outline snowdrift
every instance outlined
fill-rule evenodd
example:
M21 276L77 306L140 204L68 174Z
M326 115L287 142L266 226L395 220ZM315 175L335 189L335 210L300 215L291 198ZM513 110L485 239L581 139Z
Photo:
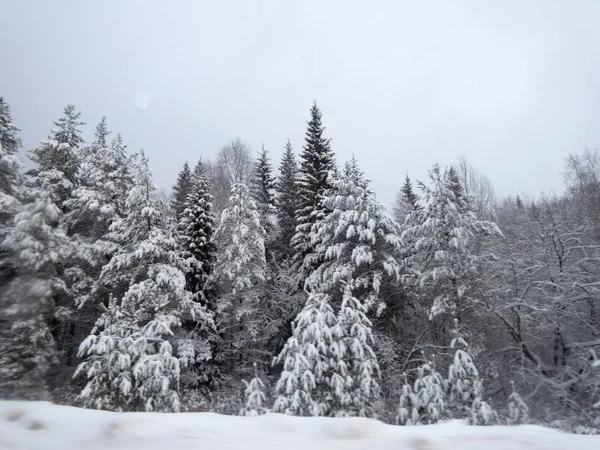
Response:
M26 402L0 401L0 449L48 449L175 450L230 450L235 449L258 450L342 450L406 450L464 450L539 450L563 449L576 450L600 450L600 436L582 436L565 434L554 430L532 426L504 427L472 427L456 422L433 426L401 427L383 424L374 420L353 418L343 419L293 417L275 414L258 417L239 417L205 413L162 414L156 413L116 413L81 409L42 402Z

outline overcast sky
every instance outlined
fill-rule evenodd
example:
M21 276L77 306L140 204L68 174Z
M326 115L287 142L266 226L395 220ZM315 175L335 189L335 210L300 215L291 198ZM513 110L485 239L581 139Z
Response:
M132 150L143 148L150 157L157 185L170 188L185 159L195 163L199 156L210 157L227 141L239 136L257 151L263 142L277 165L287 137L300 151L312 101L316 99L323 112L324 124L340 163L355 153L383 202L390 204L406 173L421 180L432 163L451 164L462 154L493 181L500 195L562 190L563 157L600 143L600 0L395 1L258 0L254 1L196 0L75 0L0 0L0 94L10 103L27 149L45 137L65 104L74 103L83 113L88 139L101 116L106 115L112 130L121 132Z

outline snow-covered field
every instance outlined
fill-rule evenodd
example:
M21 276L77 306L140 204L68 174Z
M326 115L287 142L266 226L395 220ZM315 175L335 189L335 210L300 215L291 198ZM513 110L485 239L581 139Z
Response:
M0 401L0 449L52 449L171 450L227 450L231 449L262 450L314 450L318 449L417 450L441 449L450 450L476 449L481 450L534 450L543 449L600 450L600 436L583 436L564 434L554 430L531 426L505 427L472 427L456 423L431 426L401 427L386 425L373 420L356 419L302 418L274 414L260 417L241 417L202 413L164 414L154 413L116 413L88 410L39 402L20 402Z

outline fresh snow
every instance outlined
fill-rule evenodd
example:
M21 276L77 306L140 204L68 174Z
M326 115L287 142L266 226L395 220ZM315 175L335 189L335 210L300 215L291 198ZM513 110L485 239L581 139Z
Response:
M271 414L255 417L227 416L210 413L188 413L172 414L150 413L118 413L83 409L42 402L0 401L0 449L19 449L36 450L40 449L131 450L141 449L148 450L201 450L283 450L305 449L349 450L360 449L387 450L437 450L505 450L590 450L600 448L600 436L571 435L538 426L490 427L467 426L457 421L437 425L403 427L384 424L371 419L351 418L310 418Z

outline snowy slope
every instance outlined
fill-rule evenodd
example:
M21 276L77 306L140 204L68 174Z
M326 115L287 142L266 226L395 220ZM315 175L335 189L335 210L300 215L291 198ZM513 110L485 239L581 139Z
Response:
M382 424L373 420L353 419L300 418L274 414L260 417L236 417L205 413L170 414L148 413L116 413L87 410L41 402L18 402L0 401L0 449L52 449L171 450L223 450L238 449L255 450L338 449L399 450L409 449L420 450L470 450L534 450L543 449L600 450L600 436L581 436L564 434L553 430L532 426L510 427L471 427L457 423L432 426L400 427Z

